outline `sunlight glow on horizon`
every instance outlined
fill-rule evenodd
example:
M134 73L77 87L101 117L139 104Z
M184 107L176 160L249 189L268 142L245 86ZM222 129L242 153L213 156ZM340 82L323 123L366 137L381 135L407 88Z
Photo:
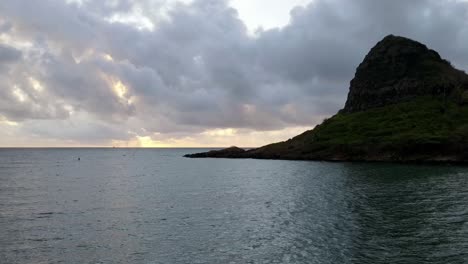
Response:
M114 140L110 139L108 143L93 143L79 142L71 140L45 139L35 137L31 138L24 138L19 134L14 141L3 142L0 137L0 147L37 148L57 147L64 148L102 148L179 148L220 148L233 146L237 146L243 148L254 148L277 142L285 141L304 132L314 127L292 127L279 130L269 131L244 131L225 129L218 129L208 130L204 132L180 138L172 138L158 139L156 134L155 138L146 135L142 136L132 133L134 136L127 140ZM21 124L8 120L0 115L0 130L15 133L16 129ZM224 133L229 135L222 135Z
M277 142L285 141L304 132L313 128L314 127L293 127L279 130L269 131L243 131L231 128L225 129L213 129L204 131L204 132L181 138L171 138L163 140L156 139L149 136L141 136L137 135L132 139L128 141L113 141L113 146L118 147L129 147L152 148L182 148L186 147L191 148L214 148L236 146L246 148L253 148Z
M14 146L23 147L133 147L154 148L181 147L219 147L235 145L242 147L254 147L285 140L305 131L311 127L291 127L270 131L257 131L250 129L223 127L210 129L185 136L173 135L169 134L164 137L143 135L135 135L127 140L116 140L110 139L97 143L83 139L81 143L78 139L69 140L60 136L47 138L43 136L47 130L41 128L35 124L31 130L23 131L16 127L24 128L36 122L36 120L20 117L5 117L0 115L0 130L4 131L0 135L0 147L10 147ZM231 0L229 5L238 11L239 17L245 24L249 31L253 31L260 27L267 29L275 27L282 27L288 23L291 9L298 5L303 6L314 0L295 0L288 2L274 2L263 0ZM56 89L47 82L41 74L33 72L24 76L24 80L10 87L8 91L16 102L23 105L35 104L38 96L46 97ZM148 15L147 10L137 9L130 10L126 13L114 13L104 19L111 23L121 23L130 25L141 30L156 30L159 19ZM140 98L125 79L103 73L97 77L104 81L104 88L110 89L122 105L130 105ZM69 58L72 63L86 65L96 60L106 63L116 62L112 55L112 50L98 47L85 47L81 49L70 49ZM22 51L25 57L45 52L43 47L29 40L23 35L18 35L5 31L5 33L0 32L0 42L9 45ZM52 117L60 110L65 110L73 119L65 120L72 130L78 130L87 125L75 117L82 115L84 110L79 106L74 106L63 102L60 108L55 109L53 105L44 105L43 109L49 109ZM49 42L50 53L60 53L62 49L61 43ZM245 104L243 110L247 113L255 113L257 107L253 104ZM168 0L166 9L162 8L162 13L176 2L189 3L193 0ZM78 0L65 0L69 3L83 5L86 1ZM194 61L203 67L203 57L195 56ZM13 140L1 139L6 135L15 135ZM51 120L49 116L39 119L47 122ZM58 97L53 99L62 100ZM126 129L122 125L122 130Z

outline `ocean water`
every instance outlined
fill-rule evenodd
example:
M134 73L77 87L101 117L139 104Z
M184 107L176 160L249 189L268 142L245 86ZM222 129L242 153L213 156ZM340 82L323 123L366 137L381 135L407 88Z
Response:
M2 149L0 153L0 263L276 263L467 263L468 256L468 167L312 162L296 161L208 159L186 159L181 155L202 150L185 149Z

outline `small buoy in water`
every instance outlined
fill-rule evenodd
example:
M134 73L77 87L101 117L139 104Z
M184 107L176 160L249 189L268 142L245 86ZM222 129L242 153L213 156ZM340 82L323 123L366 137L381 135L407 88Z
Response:
M80 157L78 157L78 161L80 161Z

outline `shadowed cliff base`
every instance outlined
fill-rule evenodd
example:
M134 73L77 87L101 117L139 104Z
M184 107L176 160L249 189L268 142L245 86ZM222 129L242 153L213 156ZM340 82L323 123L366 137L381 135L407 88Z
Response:
M347 101L343 110L314 128L287 141L249 150L233 147L221 150L184 155L191 158L243 158L340 161L387 161L410 162L468 162L468 76L462 71L453 68L449 62L441 58L438 53L415 41L405 38L391 35L386 37L373 48L358 67L354 78L351 82Z

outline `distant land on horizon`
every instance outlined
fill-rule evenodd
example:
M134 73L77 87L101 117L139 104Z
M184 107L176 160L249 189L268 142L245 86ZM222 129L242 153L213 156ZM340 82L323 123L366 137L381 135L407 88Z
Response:
M381 161L414 162L468 162L468 75L464 72L456 69L435 51L416 41L404 37L389 35L375 45L357 68L355 76L351 82L347 100L343 109L313 129L286 141L248 150L236 147L200 153L184 155L190 158L246 158L269 159L338 161Z

